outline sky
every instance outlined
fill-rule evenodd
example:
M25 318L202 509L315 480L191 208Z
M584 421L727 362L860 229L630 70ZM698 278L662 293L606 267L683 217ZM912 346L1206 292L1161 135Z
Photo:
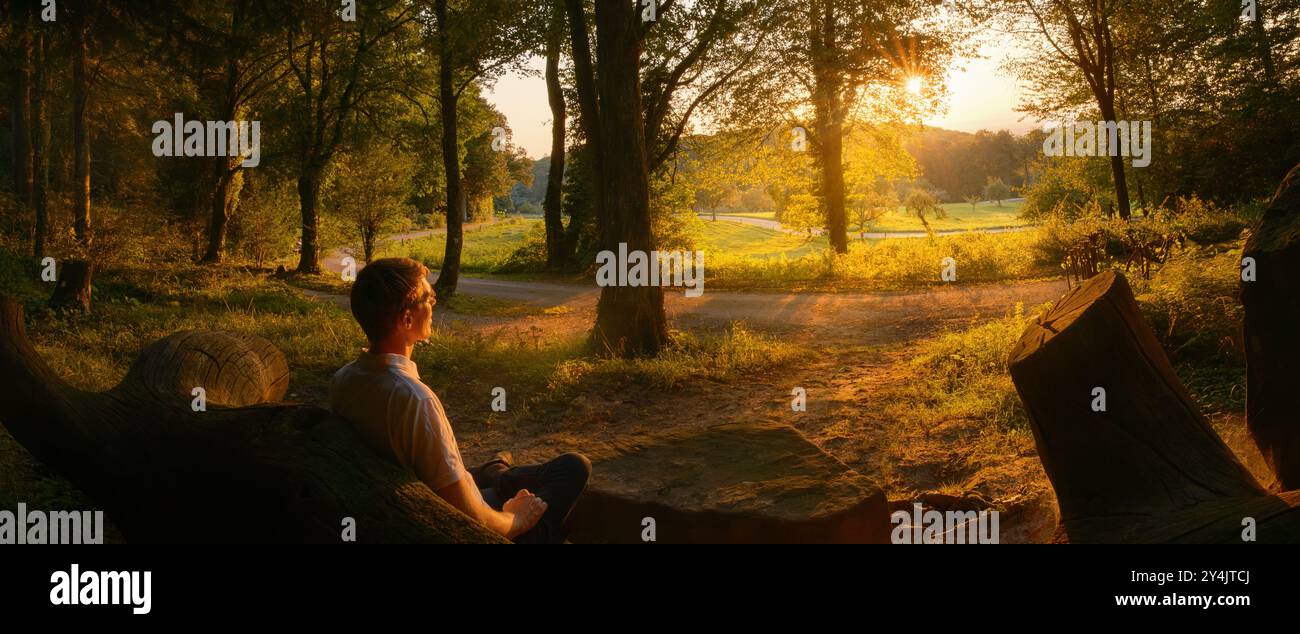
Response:
M925 124L959 131L974 132L983 129L993 130L1008 129L1019 135L1037 126L1034 120L1021 121L1022 115L1014 111L1021 94L1018 81L999 70L1000 63L1015 50L1007 40L986 42L977 58L958 60L948 71L949 92L947 112L926 119ZM541 74L544 64L539 56L530 65L537 75L512 74L499 79L486 93L487 99L506 116L512 131L512 142L526 150L534 160L550 153L550 113L544 80Z

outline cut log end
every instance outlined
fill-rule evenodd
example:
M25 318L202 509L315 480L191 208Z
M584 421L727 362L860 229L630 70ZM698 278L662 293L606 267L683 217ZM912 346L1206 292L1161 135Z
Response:
M1077 287L1028 327L1009 358L1010 373L1030 419L1041 460L1056 491L1064 526L1092 525L1088 535L1098 537L1096 526L1164 516L1173 511L1196 507L1211 509L1213 503L1266 496L1263 490L1200 414L1139 310L1127 281L1117 272L1107 270Z
M239 407L283 400L288 388L290 374L287 362L282 352L270 342L258 336L238 333L207 331L185 331L168 336L148 346L137 359L119 389L143 389L152 397L162 400L178 398L188 400L201 388L207 404L228 407Z

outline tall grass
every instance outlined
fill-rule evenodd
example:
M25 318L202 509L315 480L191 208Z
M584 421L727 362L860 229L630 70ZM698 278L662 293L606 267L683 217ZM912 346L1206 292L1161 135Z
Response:
M896 239L851 243L848 254L836 255L828 250L821 253L797 258L777 257L764 260L721 252L706 253L706 281L713 287L751 287L801 285L841 289L888 290L942 283L940 276L946 257L956 261L957 283L976 283L1042 277L1053 274L1053 268L1034 258L1031 249L1037 238L1033 231L992 234L971 233L931 238Z
M490 273L501 267L517 249L535 235L544 235L541 222L533 219L509 218L465 231L461 261L461 270L467 272ZM431 269L440 269L445 255L446 233L440 233L416 239L385 242L377 250L377 257L403 256L419 260Z
M771 336L755 333L740 322L735 322L723 332L699 334L680 331L672 331L670 344L657 357L634 359L595 357L572 359L558 365L546 388L560 394L568 394L590 385L629 384L657 389L671 389L693 380L732 381L753 372L794 361L806 354L807 349Z
M1034 316L1049 307L1044 305L1026 315L1023 304L1019 304L1006 316L959 331L949 332L921 344L917 355L910 360L908 369L913 380L902 383L901 391L888 401L887 413L905 423L929 428L944 420L963 418L984 421L990 429L1004 434L1028 431L1028 421L1007 369L1008 354Z

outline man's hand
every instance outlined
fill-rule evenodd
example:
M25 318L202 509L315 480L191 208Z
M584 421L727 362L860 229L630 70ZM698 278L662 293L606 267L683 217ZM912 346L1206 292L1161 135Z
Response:
M547 508L547 503L539 497L522 488L513 498L503 504L502 510L505 514L510 515L512 519L510 528L506 535L507 539L513 539L534 527L540 520Z
M547 503L540 498L526 490L521 490L510 500L504 503L501 511L496 511L484 502L481 493L468 473L462 472L461 477L455 482L435 492L454 507L495 532L511 540L534 527L547 509Z

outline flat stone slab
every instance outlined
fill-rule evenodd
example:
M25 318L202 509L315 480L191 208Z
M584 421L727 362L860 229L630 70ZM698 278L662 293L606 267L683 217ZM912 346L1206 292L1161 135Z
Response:
M641 543L644 529L643 518L654 518L656 543L888 543L890 526L886 497L872 481L821 450L793 428L779 423L731 423L712 427L676 430L641 439L618 441L593 456L593 478L570 519L572 542L615 543Z

